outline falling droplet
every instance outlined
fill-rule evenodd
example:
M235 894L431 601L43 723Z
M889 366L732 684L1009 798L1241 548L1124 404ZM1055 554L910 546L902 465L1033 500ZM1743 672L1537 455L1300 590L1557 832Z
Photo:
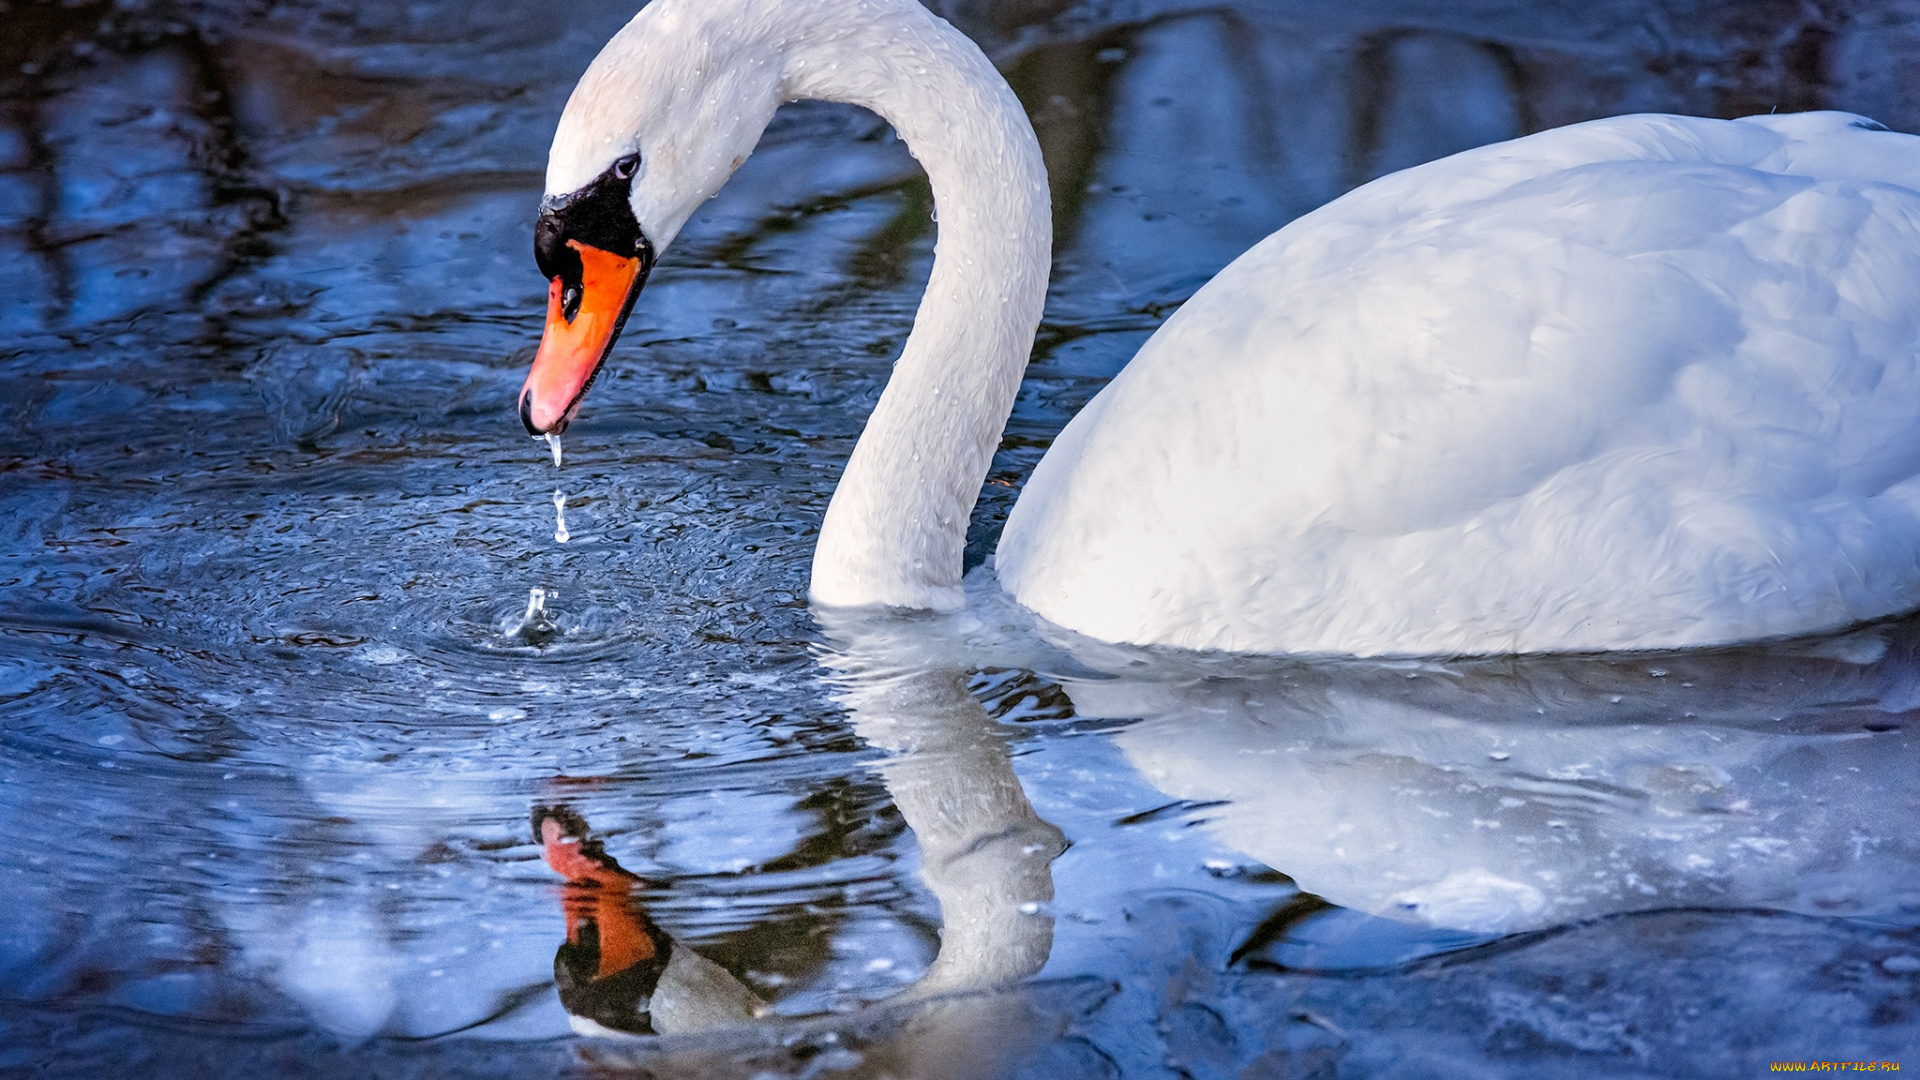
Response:
M563 544L569 541L570 535L565 522L564 513L566 497L561 489L555 489L553 500L556 513L556 524L554 534L555 541Z
M558 433L550 432L545 434L545 438L551 451L556 468L560 468L562 464L562 442L561 437Z

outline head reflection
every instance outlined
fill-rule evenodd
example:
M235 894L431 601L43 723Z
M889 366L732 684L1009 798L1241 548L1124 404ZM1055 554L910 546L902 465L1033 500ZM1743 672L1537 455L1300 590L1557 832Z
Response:
M589 833L587 822L574 811L560 806L536 806L532 813L533 831L549 867L567 880L560 892L567 936L555 955L554 972L560 1000L578 1033L596 1035L619 1033L642 1035L690 1031L744 1022L764 1013L764 1003L725 970L691 950L680 947L650 919L638 896L645 882L620 866Z
M940 949L919 979L886 1001L920 1010L921 1021L937 1014L944 1030L980 1032L999 1024L1009 1004L980 993L1013 986L1044 967L1053 936L1051 861L1067 847L1062 832L1036 814L1015 774L1005 734L968 690L967 671L949 666L902 667L849 653L829 656L830 679L854 729L868 744L889 754L875 766L920 852L920 877L941 908ZM544 804L532 810L533 831L549 867L567 881L560 891L567 935L554 960L560 1000L578 1032L673 1035L737 1025L764 1015L768 1006L729 972L656 927L640 903L645 884L609 856L576 810ZM921 1035L922 1052L945 1044Z
M588 832L586 821L565 807L536 806L532 814L533 830L548 866L567 880L560 893L567 937L554 957L554 973L561 1003L579 1028L590 1027L640 1034L652 1034L651 1001L670 958L674 944L649 918L634 892L644 883L621 867Z

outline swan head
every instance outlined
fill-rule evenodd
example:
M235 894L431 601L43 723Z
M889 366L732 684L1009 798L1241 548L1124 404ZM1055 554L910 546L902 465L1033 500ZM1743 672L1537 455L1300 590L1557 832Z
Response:
M519 399L520 416L531 434L558 434L568 423L608 354L655 262L697 207L720 187L752 150L781 100L781 53L755 19L742 19L735 5L655 0L608 42L576 86L561 117L549 155L545 192L535 230L535 258L550 287L544 338Z

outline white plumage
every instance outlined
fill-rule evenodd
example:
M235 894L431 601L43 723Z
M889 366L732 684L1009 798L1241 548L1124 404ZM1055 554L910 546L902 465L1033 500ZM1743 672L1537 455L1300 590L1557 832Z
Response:
M997 573L1016 598L1050 620L1103 640L1254 652L1491 653L1695 646L1825 630L1906 610L1920 603L1920 140L1844 113L1722 121L1647 114L1590 122L1456 155L1378 180L1287 226L1231 264L1178 311L1065 431L1035 472L1004 530Z
M1104 641L1248 652L1407 654L1604 650L1705 645L1825 630L1920 607L1920 140L1848 114L1817 113L1727 121L1648 115L1594 121L1464 153L1380 179L1289 225L1231 264L1178 311L1066 430L1039 466L1006 524L995 570L1014 598L1054 623ZM608 45L568 102L549 165L550 194L584 182L631 148L643 155L631 202L642 229L662 248L749 148L780 101L807 96L856 102L891 120L927 169L942 221L932 276L910 339L827 513L815 559L811 595L822 606L956 607L966 521L1011 405L1045 292L1049 228L1038 146L1016 100L972 44L912 0L656 0Z

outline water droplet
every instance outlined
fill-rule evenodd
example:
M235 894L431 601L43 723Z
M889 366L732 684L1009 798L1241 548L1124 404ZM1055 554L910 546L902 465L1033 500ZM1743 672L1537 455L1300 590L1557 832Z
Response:
M562 439L558 433L550 432L545 434L545 438L550 449L556 469L562 466Z
M569 541L570 535L565 522L564 513L566 497L561 489L556 489L553 498L553 502L556 513L556 524L554 534L555 541L563 544Z

